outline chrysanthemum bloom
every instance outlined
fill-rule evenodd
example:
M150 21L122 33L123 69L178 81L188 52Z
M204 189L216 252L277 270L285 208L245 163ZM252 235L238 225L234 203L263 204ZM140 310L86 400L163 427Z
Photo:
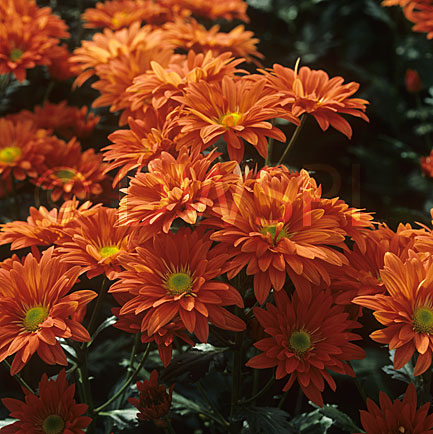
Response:
M345 230L341 228L339 220L334 213L322 208L320 201L317 197L320 191L305 170L300 173L290 173L282 168L275 168L271 171L260 171L257 178L245 186L241 182L235 187L233 193L225 198L220 194L220 207L214 207L214 211L220 213L221 219L215 221L215 225L222 228L211 235L212 240L220 241L232 258L227 275L231 280L246 266L246 275L254 275L254 294L261 305L264 301L272 288L276 291L282 290L288 276L301 293L308 294L311 285L330 284L330 278L327 268L329 264L340 266L348 261L337 248L344 248Z
M287 114L277 106L279 95L264 95L263 90L265 84L264 80L253 83L246 79L235 80L225 76L221 82L209 83L203 81L188 84L184 96L173 98L183 104L181 114L177 122L182 126L182 137L178 142L179 146L187 145L191 140L195 143L202 141L202 149L209 147L220 137L224 137L230 160L242 161L244 153L244 140L253 145L262 157L266 158L268 151L268 137L284 142L286 138L283 132L267 121ZM298 119L288 116L295 123L299 123Z
M420 158L420 162L421 168L423 172L426 176L431 177L433 178L433 149L430 154L428 156L424 156Z
M373 310L373 314L380 323L386 325L384 329L377 330L370 335L372 339L380 343L389 345L389 349L395 349L394 364L394 369L399 369L408 363L416 350L418 356L414 371L415 376L422 374L430 367L432 359L433 341L433 307L431 294L433 289L432 257L426 258L411 251L408 259L404 262L394 254L389 252L385 254L384 269L379 272L387 293L368 296L358 296L352 302Z
M139 412L137 415L138 419L143 420L150 420L157 422L167 414L171 406L172 394L175 384L171 385L168 392L165 386L158 384L158 372L154 369L150 375L150 379L142 382L136 382L139 393L139 398L128 398L128 402L137 408Z
M81 271L80 267L69 267L53 256L53 247L43 253L39 261L31 254L27 255L23 263L16 261L12 264L12 270L0 269L0 361L15 354L11 369L11 375L16 375L27 363L36 351L44 362L52 365L56 364L67 365L67 359L57 338L71 339L80 342L86 342L90 340L89 333L81 324L69 318L80 307L87 304L97 295L94 291L84 290L68 293L76 282Z
M72 54L68 49L66 45L59 45L53 47L47 55L50 62L47 67L49 75L56 80L60 81L64 81L76 76L75 72L72 69L69 60Z
M210 51L216 56L225 52L230 52L234 57L243 58L250 62L260 64L259 59L265 57L258 51L256 46L259 41L251 31L246 31L244 26L240 25L228 32L220 32L220 25L215 25L208 30L194 19L186 20L177 20L167 23L162 27L166 34L167 41L173 44L177 47L198 52L205 52Z
M365 356L364 350L349 341L361 339L358 335L351 333L352 328L360 327L359 323L348 319L348 314L344 312L341 306L333 305L332 297L328 291L318 291L311 297L305 299L298 296L297 290L290 300L285 291L274 292L275 306L268 302L265 309L254 307L254 313L260 324L264 327L264 331L271 336L256 342L254 346L264 352L249 360L246 365L258 369L276 367L276 380L291 375L283 390L288 391L297 379L305 395L317 405L323 406L323 401L321 393L324 389L324 379L335 392L336 385L328 370L343 374L355 376L353 371L346 361L361 359Z
M379 392L380 409L370 398L367 398L367 407L368 411L360 410L360 415L362 426L366 434L400 433L417 434L433 434L433 414L428 415L430 403L426 403L417 409L417 393L414 384L410 383L406 391L402 401L397 399L393 401L382 391Z
M95 213L99 205L92 207L92 203L88 201L79 206L79 202L75 199L63 203L59 209L54 208L49 211L44 207L39 207L39 209L30 206L30 214L26 222L22 221L16 221L10 222L0 225L0 244L12 243L10 248L13 250L34 246L50 246L61 241L66 235L63 229L73 226L79 215L86 216Z
M51 198L54 202L58 200L63 196L66 201L75 195L79 199L100 195L103 191L101 183L107 177L104 173L106 166L102 161L102 154L97 154L92 148L81 153L81 145L73 138L68 143L60 142L58 147L52 150L46 157L44 163L44 170L40 177L33 182L44 190L52 190Z
M134 247L128 248L129 241L132 228L129 226L116 226L118 219L118 209L102 207L90 216L80 216L74 222L74 227L64 229L66 236L57 249L60 255L61 261L71 265L75 265L82 266L82 272L86 272L89 279L104 273L110 280L114 279L115 275L120 269L117 259L120 253L128 252Z
M151 336L178 316L187 330L195 334L201 342L207 342L209 330L208 322L222 329L240 331L245 330L245 322L222 307L233 305L243 307L243 300L235 288L217 279L224 271L229 256L218 246L212 248L212 242L204 231L200 229L192 231L188 228L181 228L176 233L160 234L136 248L137 254L126 254L120 256L121 265L127 270L118 274L119 280L110 287L109 293L127 293L134 296L121 307L120 315L133 313L141 318L141 332Z
M101 150L104 151L104 161L111 161L107 166L106 173L114 169L119 169L113 181L113 187L117 185L119 181L125 177L129 171L142 168L152 160L160 156L163 151L170 152L174 150L174 141L179 131L179 127L174 123L170 121L170 117L165 110L159 110L149 109L146 116L142 119L138 119L128 118L129 129L117 130L108 136L113 143Z
M411 1L404 7L403 11L406 18L410 21L414 23L412 30L418 32L427 33L427 39L433 39L433 22L432 18L433 8L433 4L431 0L425 0L421 1Z
M51 434L84 434L83 428L85 428L91 423L92 419L83 415L86 411L88 406L85 404L77 404L74 398L75 388L75 384L69 385L66 379L65 369L62 369L55 380L49 379L46 373L44 373L38 387L39 391L39 396L35 395L27 389L23 388L25 395L25 402L11 398L6 398L2 399L2 403L9 409L11 417L19 420L0 429L5 434L28 434L32 433Z
M121 199L119 207L119 224L146 226L145 231L155 234L162 230L167 234L174 219L180 218L189 224L195 224L199 215L203 215L208 207L212 207L217 196L220 192L228 189L231 183L237 181L237 176L233 174L236 163L232 161L213 164L211 168L212 161L219 155L213 151L206 156L197 153L192 154L183 148L177 158L166 152L162 152L160 157L149 162L147 173L139 173L132 179L128 188L121 191L127 194Z
M300 68L298 73L298 63L293 70L275 63L267 72L263 71L267 80L267 90L282 94L281 100L283 107L289 111L294 117L299 117L305 113L311 114L316 120L322 130L326 131L330 125L351 139L352 129L349 123L340 114L356 116L368 121L367 117L364 112L369 101L358 98L349 98L359 89L359 84L355 82L343 84L344 78L337 76L330 79L327 73L321 70L312 70L306 66Z
M231 53L224 53L215 57L209 50L206 54L200 53L196 53L190 49L186 57L178 56L173 56L169 65L162 64L160 60L151 62L151 69L144 74L136 77L132 86L127 89L132 110L135 112L142 111L147 116L148 107L152 107L156 110L165 109L168 113L174 108L180 104L172 98L175 96L183 94L183 90L189 83L203 80L209 82L215 81L219 82L226 76L234 76L235 73L246 72L235 68L244 60L231 57Z

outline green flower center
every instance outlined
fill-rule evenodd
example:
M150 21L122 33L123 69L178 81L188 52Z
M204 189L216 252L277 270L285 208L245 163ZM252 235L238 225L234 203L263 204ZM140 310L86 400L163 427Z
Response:
M23 53L23 51L19 49L15 48L16 49L11 50L10 55L10 60L14 62L18 60L22 57Z
M63 433L63 430L65 425L64 421L62 417L56 414L52 414L54 415L50 415L45 418L42 425L42 429L45 434L58 434Z
M119 252L121 250L116 246L105 246L99 249L99 251L100 255L104 258L110 257L111 256Z
M271 224L269 225L263 225L261 229L260 228L260 233L264 235L265 236L269 233L276 244L282 238L286 238L290 236L285 227L282 227L277 236L276 237L277 231L277 224Z
M193 282L191 277L188 273L178 272L179 273L174 273L169 276L166 282L166 286L169 291L172 295L176 295L186 293L184 292L190 293L192 289Z
M4 163L11 163L17 160L22 154L22 152L20 148L15 146L8 146L10 147L5 147L0 150L0 161Z
M232 112L234 113L228 113L224 115L220 118L219 123L227 128L227 127L231 127L236 126L239 120L242 116L242 114L237 112Z
M294 331L291 335L289 340L290 348L299 356L301 356L312 347L310 335L304 331Z
M26 313L23 322L24 327L27 331L32 332L39 330L39 324L43 322L47 318L48 314L48 309L44 306L37 306L29 309Z
M54 170L54 175L64 183L68 182L76 176L76 171L75 171L72 169L60 169L55 171Z
M429 308L425 307L420 307L415 310L413 318L413 328L415 332L429 334L433 333L433 310Z

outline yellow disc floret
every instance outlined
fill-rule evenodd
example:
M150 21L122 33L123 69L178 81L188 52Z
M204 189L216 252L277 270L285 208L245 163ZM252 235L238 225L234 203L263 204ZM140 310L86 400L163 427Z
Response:
M63 433L63 430L65 425L64 421L62 417L56 414L54 414L47 416L44 420L42 425L42 429L44 434L58 434Z
M433 310L428 307L419 307L415 309L413 317L413 328L415 332L429 334L433 333Z
M27 310L24 317L23 321L23 325L26 330L30 332L34 332L38 330L41 323L47 318L48 314L48 309L44 306L36 306Z

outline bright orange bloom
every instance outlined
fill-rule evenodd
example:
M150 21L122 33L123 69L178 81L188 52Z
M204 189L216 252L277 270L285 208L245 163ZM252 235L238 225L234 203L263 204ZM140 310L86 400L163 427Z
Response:
M13 262L11 270L0 269L0 362L15 353L11 369L11 375L16 375L27 363L36 351L44 362L52 365L56 364L67 365L67 359L57 338L71 339L80 342L86 342L90 340L89 334L83 325L69 318L78 308L90 302L97 294L93 291L86 290L76 291L68 294L76 282L81 271L80 267L71 268L61 263L58 258L53 257L53 247L43 253L39 261L31 254L27 255L23 263L17 261Z
M208 235L201 229L192 231L188 228L181 228L175 233L160 234L136 248L137 254L120 255L120 263L127 270L118 274L119 280L110 287L109 293L128 293L134 297L124 304L119 312L121 316L133 313L141 319L140 327L142 332L150 336L158 332L162 327L179 318L190 333L194 333L201 342L207 342L209 330L208 322L222 329L240 331L245 330L245 322L222 307L233 305L243 307L243 300L235 288L228 284L215 279L223 273L229 256L219 246L213 247Z
M174 141L180 129L171 120L165 110L155 110L151 108L143 119L138 119L128 118L129 129L117 130L107 137L114 143L102 149L104 151L104 161L111 161L106 168L106 172L120 168L113 181L113 188L122 179L126 176L129 171L136 169L140 170L152 160L159 157L163 151L169 152L173 151L174 145Z
M128 398L128 402L137 408L139 412L137 415L138 419L143 420L151 420L157 423L167 414L170 408L172 397L172 393L175 385L170 386L168 393L165 386L158 384L158 373L155 369L151 372L149 380L145 380L142 382L136 382L139 393L139 398Z
M427 33L427 39L433 39L433 22L432 18L433 8L433 3L431 0L427 0L419 1L415 0L410 2L404 7L403 11L406 18L414 24L412 28L413 31Z
M220 32L220 25L214 25L208 30L201 24L192 18L188 21L182 20L177 20L174 22L168 22L162 27L166 34L167 41L175 45L176 47L197 52L203 52L212 51L213 55L216 56L225 52L230 52L234 57L245 58L248 62L261 63L257 60L265 57L258 52L256 46L259 41L251 31L246 31L244 25L239 25L228 32Z
M78 265L84 267L81 272L86 272L89 279L99 275L105 273L109 280L113 280L116 273L121 270L118 261L118 255L132 250L128 246L132 228L128 226L116 226L118 219L118 209L102 207L89 216L79 216L74 222L73 227L64 229L65 237L59 244L57 251L59 252L61 261L71 265Z
M271 288L278 292L282 289L288 275L301 294L308 294L311 285L330 284L330 277L328 271L329 264L340 266L348 261L336 248L344 248L344 240L347 233L341 226L339 219L332 209L322 206L320 199L320 190L304 169L301 173L291 173L283 167L277 167L270 170L261 170L255 179L248 180L245 185L239 183L224 204L225 198L220 194L220 206L213 209L221 215L220 221L215 220L216 226L223 228L211 235L212 239L220 242L233 258L227 274L230 280L246 266L246 275L254 275L254 294L261 305L265 301Z
M141 110L147 116L148 107L152 106L156 110L164 109L168 112L180 104L172 97L182 95L185 88L189 83L196 82L203 80L209 82L220 81L226 76L235 76L233 74L246 71L235 69L239 64L243 63L243 59L236 59L231 57L230 53L224 53L215 57L209 50L206 54L200 53L196 54L194 51L190 50L187 56L173 56L169 65L162 64L160 60L151 62L151 69L144 74L137 76L134 80L134 84L127 89L132 110L136 112Z
M55 433L84 434L83 428L85 428L91 423L92 419L83 415L86 411L88 406L85 404L77 404L74 398L75 390L75 384L69 385L66 379L66 374L64 369L62 369L55 380L49 379L46 373L44 373L38 387L39 392L39 396L35 395L27 389L23 388L25 395L25 402L11 398L3 398L2 403L11 411L10 416L19 420L12 424L2 428L3 434L30 434L37 433L48 434Z
M433 307L431 294L433 289L433 269L431 256L426 260L420 255L410 251L409 258L404 262L394 254L389 252L385 254L384 269L379 272L387 292L386 294L378 294L371 296L364 296L356 297L353 302L373 310L374 317L386 327L374 332L369 336L377 342L389 345L389 349L395 349L394 364L395 369L399 369L408 363L415 351L419 354L414 371L415 376L422 374L430 367L432 359L433 343Z
M253 145L262 157L266 158L268 151L267 136L284 142L286 138L283 132L266 121L283 116L285 112L276 106L279 100L279 95L265 95L263 91L265 84L264 80L253 83L247 79L234 80L225 76L221 82L208 83L204 81L189 84L183 97L174 97L175 100L183 104L181 114L177 122L182 128L181 132L183 136L178 142L178 146L186 145L190 142L197 143L203 142L202 149L209 147L222 136L227 144L228 155L231 160L241 161L244 154L244 140ZM293 123L298 123L297 118L291 117Z
M96 196L101 194L103 191L101 184L106 178L104 172L106 168L106 164L102 162L102 154L96 154L94 149L89 149L81 153L80 143L73 138L68 143L62 142L47 155L44 164L45 168L41 176L37 180L31 181L45 190L52 190L51 197L53 201L59 200L62 195L65 200L69 199L74 195L80 199L87 198L92 195Z
M417 409L417 393L414 384L410 383L407 388L402 401L397 399L393 401L382 391L379 392L380 409L370 398L367 398L367 407L368 411L360 410L361 423L366 434L400 433L419 434L433 434L433 414L428 415L430 403L426 403Z
M232 161L214 164L211 168L211 163L218 155L213 151L204 157L200 154L192 155L184 148L176 159L169 153L162 152L161 157L148 162L148 173L139 173L132 179L128 188L123 190L127 195L120 200L119 211L119 224L145 225L144 231L155 234L162 230L167 234L174 219L180 218L189 224L195 224L198 216L203 214L208 208L213 206L215 200L220 191L226 191L237 178L233 173L236 163Z
M98 205L91 208L92 202L86 202L79 206L79 202L74 198L72 200L64 202L59 209L54 208L49 211L44 207L35 208L30 206L30 215L27 219L27 222L21 221L16 221L10 222L0 225L0 244L12 243L10 249L15 250L32 246L50 246L61 241L66 236L64 229L74 225L76 220L80 215L87 216L96 212Z
M297 379L305 395L317 405L323 406L323 401L321 393L324 389L324 379L334 392L337 386L327 369L342 374L355 375L352 369L345 361L361 359L365 356L364 350L349 341L361 339L358 335L351 333L351 329L360 327L359 323L348 319L348 314L344 312L341 306L333 305L332 297L328 291L318 291L310 298L299 297L297 290L290 300L285 291L274 292L275 306L268 302L265 309L254 307L254 313L260 324L264 327L264 331L271 336L256 342L254 346L264 352L249 360L246 365L258 369L276 367L276 380L291 375L283 390L288 391Z
M368 118L364 112L369 101L358 98L349 98L359 89L359 84L355 82L343 84L344 78L337 76L329 79L328 73L321 70L311 70L307 67L301 67L298 73L296 64L295 70L274 64L272 69L268 69L269 73L264 71L267 81L267 89L272 92L278 92L282 94L281 103L293 116L298 117L306 113L311 114L316 120L323 131L327 130L330 125L351 139L352 131L350 124L339 114L346 114L359 117L368 122Z

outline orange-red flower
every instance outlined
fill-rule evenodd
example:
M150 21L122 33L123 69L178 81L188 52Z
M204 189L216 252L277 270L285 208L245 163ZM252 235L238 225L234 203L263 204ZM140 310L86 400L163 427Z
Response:
M291 375L283 390L288 391L297 379L305 395L317 405L323 406L323 400L321 394L324 389L324 379L328 383L332 390L336 390L336 384L327 369L341 374L356 375L346 361L363 358L366 353L360 348L349 341L361 339L358 335L351 333L351 329L360 327L359 323L348 319L348 314L344 312L341 306L333 305L332 297L328 291L318 291L308 298L300 297L297 290L290 300L285 290L274 293L276 306L270 303L266 304L266 310L255 306L254 313L260 324L264 327L264 331L271 336L256 342L254 346L264 352L247 361L247 366L260 369L276 367L276 380Z
M428 156L424 156L420 158L420 162L421 168L423 172L426 176L431 177L433 178L433 149L430 154Z
M412 69L407 69L406 71L405 78L405 82L406 90L410 93L416 93L420 92L423 88L423 84L417 71Z
M16 375L27 363L36 351L44 362L52 365L56 364L67 365L67 359L57 338L71 339L80 342L86 342L90 340L89 334L83 326L70 318L77 309L91 301L96 295L95 291L81 290L68 294L76 282L81 271L80 267L69 267L53 256L53 247L43 253L39 262L32 254L28 254L23 262L14 261L10 270L0 268L0 361L15 354L11 369L11 375Z
M26 222L22 221L16 221L10 222L0 225L0 244L12 243L10 248L14 250L32 246L50 246L61 241L66 235L63 229L73 226L79 215L87 216L96 212L98 205L91 208L92 203L88 201L79 206L79 202L74 198L72 200L64 202L59 209L54 208L49 211L44 207L35 208L30 206L30 214Z
M433 39L433 22L432 18L433 8L433 4L431 0L419 0L417 1L411 1L404 7L403 11L406 18L410 21L414 23L412 30L416 32L420 32L427 33L427 39Z
M181 228L175 233L160 234L136 248L137 254L122 254L119 259L126 271L118 273L119 280L110 287L109 293L127 293L134 296L121 307L120 315L134 314L140 317L141 321L140 327L142 332L150 336L169 323L179 318L190 333L194 333L202 343L208 340L209 322L222 329L241 331L245 329L245 322L222 307L233 305L243 307L243 300L235 288L217 279L224 271L229 255L217 246L212 248L212 242L204 231L200 229L192 231L188 228Z
M167 414L171 406L172 394L174 388L174 384L170 386L168 393L166 387L158 384L158 371L152 370L149 380L145 380L142 382L136 382L139 393L139 398L129 398L128 402L135 406L140 411L137 415L138 419L143 420L151 420L157 423Z
M353 302L373 310L374 317L386 327L373 332L370 337L377 342L389 345L389 349L395 349L394 364L395 369L400 369L408 362L416 351L418 356L413 375L419 375L429 369L432 360L433 340L433 301L431 296L433 289L433 269L431 257L426 258L410 251L409 258L404 262L391 252L385 254L384 269L379 272L387 292L388 293L356 297Z
M51 199L55 201L59 200L62 195L65 200L69 199L74 195L80 199L100 195L103 191L101 184L106 178L104 172L106 168L106 164L102 162L103 154L97 154L92 148L82 152L80 144L73 138L67 143L59 140L59 146L51 150L50 154L47 155L44 162L44 171L38 179L31 181L45 190L52 190L51 195Z
M55 380L49 379L46 373L44 373L38 387L39 391L39 397L23 387L25 395L25 402L11 398L3 398L2 403L11 411L10 416L19 420L11 424L4 427L0 430L5 434L28 434L39 433L48 434L55 433L84 434L84 429L91 423L92 419L83 415L86 411L88 406L85 404L77 404L74 398L75 388L75 384L69 385L66 379L66 374L64 369L62 369Z
M220 195L220 206L213 209L221 215L220 221L214 220L215 226L223 228L210 236L213 240L221 242L233 258L227 275L231 279L246 266L246 275L254 275L254 294L261 305L264 301L272 288L276 291L282 290L288 276L300 292L307 294L310 290L310 284L319 285L323 282L331 283L327 267L331 264L340 266L347 261L343 254L336 248L344 248L344 240L347 233L341 226L338 215L320 204L320 190L305 170L300 173L292 173L282 167L259 171L256 179L247 180L246 185L240 183L233 189L233 193L226 198Z
M276 106L279 100L279 95L264 95L265 79L254 83L247 79L240 79L236 80L225 76L221 82L208 83L204 81L189 84L185 91L184 96L173 98L183 104L181 114L177 122L182 128L181 132L183 136L178 142L179 146L186 145L190 142L197 143L203 142L202 149L209 147L220 137L224 136L230 160L242 161L244 153L244 140L253 145L261 156L265 158L268 152L267 136L285 142L285 136L282 131L272 125L269 120L283 116L285 112ZM288 116L295 123L299 123L296 118Z
M367 397L367 407L368 411L360 410L361 422L366 434L400 433L421 434L433 434L433 414L428 415L430 403L426 403L417 409L417 393L414 384L410 383L407 388L402 401L398 399L393 401L382 391L379 392L380 409L374 401Z
M344 78L337 76L330 79L327 73L321 70L312 70L306 66L300 68L298 73L298 63L294 70L282 66L274 63L272 70L264 71L267 81L267 89L271 92L278 92L283 95L281 101L283 107L289 111L293 116L298 117L306 113L311 114L324 132L330 125L351 139L352 131L351 125L339 114L346 114L359 117L368 122L368 118L364 112L369 101L358 98L349 98L359 89L359 84L355 82L343 84Z
M160 157L149 162L147 173L139 173L132 179L128 188L121 191L127 194L120 200L119 211L119 224L145 225L144 231L155 234L162 230L167 234L174 219L180 218L189 224L195 224L198 216L203 214L208 208L213 206L214 201L221 190L225 191L237 178L233 173L236 163L232 161L214 164L211 168L211 163L218 155L213 151L206 156L199 154L191 155L187 150L183 149L176 158L164 151Z
M47 68L49 73L51 77L57 80L62 81L67 80L75 76L75 72L72 70L71 65L69 61L71 54L66 45L59 45L53 47L47 55L50 62Z

